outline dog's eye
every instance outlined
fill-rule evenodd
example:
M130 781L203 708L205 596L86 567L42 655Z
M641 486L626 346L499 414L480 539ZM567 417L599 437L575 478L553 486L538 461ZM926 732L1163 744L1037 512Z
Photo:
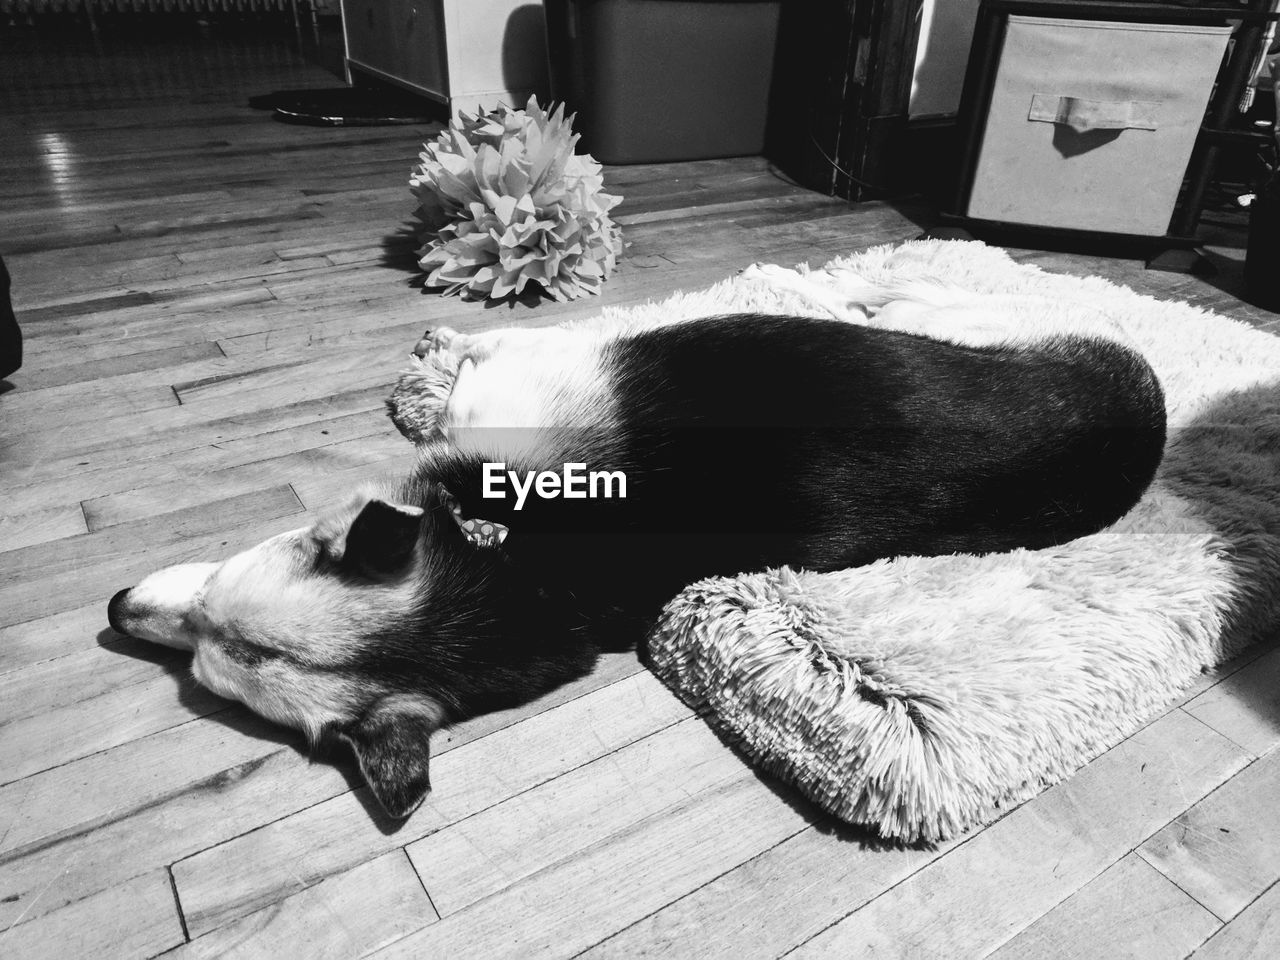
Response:
M220 648L228 658L242 666L251 668L259 666L265 662L279 659L284 656L281 652L243 639L236 639L232 640L222 639L219 644Z

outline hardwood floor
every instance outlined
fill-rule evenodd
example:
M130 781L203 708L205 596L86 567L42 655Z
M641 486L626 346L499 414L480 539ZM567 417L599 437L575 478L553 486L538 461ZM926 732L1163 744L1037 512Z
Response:
M245 105L250 94L336 82L277 44L157 44L102 54L0 34L0 239L27 345L26 361L0 404L0 954L9 957L391 957L982 957L1272 957L1280 938L1280 650L1260 649L1200 682L1180 704L1070 778L986 829L936 848L882 849L746 767L630 655L607 656L594 674L522 709L481 717L436 737L430 800L398 831L376 813L347 755L308 759L300 738L194 686L183 655L117 636L105 626L106 600L165 563L215 558L287 528L373 472L405 468L411 453L382 412L382 399L423 328L550 323L709 284L754 261L811 262L920 233L920 211L883 204L852 205L796 187L755 158L608 169L628 247L615 278L590 302L486 307L422 293L413 282L407 178L426 130L409 127L326 129L282 125ZM1017 257L1054 269L1100 274L1160 296L1185 298L1280 332L1276 317L1237 301L1241 252L1229 229L1217 238L1218 281L1146 272L1138 262L1019 250Z

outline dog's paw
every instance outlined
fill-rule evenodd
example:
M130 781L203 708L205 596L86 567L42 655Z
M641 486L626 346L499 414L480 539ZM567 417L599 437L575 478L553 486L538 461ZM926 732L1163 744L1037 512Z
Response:
M749 265L740 271L739 275L742 279L768 281L770 278L770 272L782 269L778 265L761 262L756 262Z
M796 270L772 263L756 262L743 269L740 274L743 279L754 280L775 284L792 285L803 278Z
M418 341L413 350L413 354L420 358L425 358L429 353L448 351L459 336L454 329L447 327L442 327L425 331L423 337Z
M440 436L442 418L451 392L458 376L458 359L451 353L439 351L428 351L426 355L413 359L411 368L402 373L394 390L386 402L388 412L394 424L406 438L417 444L425 443Z

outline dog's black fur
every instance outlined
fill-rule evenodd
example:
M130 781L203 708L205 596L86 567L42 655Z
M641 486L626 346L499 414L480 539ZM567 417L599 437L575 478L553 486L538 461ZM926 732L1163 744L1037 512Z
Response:
M731 315L653 329L608 344L605 360L622 419L580 432L576 458L596 470L623 470L627 476L626 500L528 499L523 507L481 496L481 463L508 460L499 444L484 456L464 456L444 445L428 455L401 492L404 502L425 508L419 532L426 555L417 605L408 620L372 642L356 668L436 697L455 719L527 700L589 669L601 649L629 647L679 589L699 579L785 565L830 571L904 554L980 553L1049 546L1100 530L1130 510L1149 484L1161 459L1165 437L1164 395L1150 367L1132 351L1112 343L1068 336L1029 348L972 348L836 321ZM505 523L510 536L500 548L477 548L464 538L441 501L439 484L455 495L467 516ZM559 469L560 463L507 463L514 469Z

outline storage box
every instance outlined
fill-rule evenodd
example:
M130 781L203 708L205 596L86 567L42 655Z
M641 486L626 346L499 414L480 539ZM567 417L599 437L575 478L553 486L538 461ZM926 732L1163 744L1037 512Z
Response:
M1145 24L1071 20L1010 15L1000 57L966 215L977 220L1149 236L1165 235L1183 178L1230 35L1230 27Z
M547 0L546 8L553 95L579 116L574 127L582 133L582 147L603 163L656 162L758 154L762 153L781 0Z

